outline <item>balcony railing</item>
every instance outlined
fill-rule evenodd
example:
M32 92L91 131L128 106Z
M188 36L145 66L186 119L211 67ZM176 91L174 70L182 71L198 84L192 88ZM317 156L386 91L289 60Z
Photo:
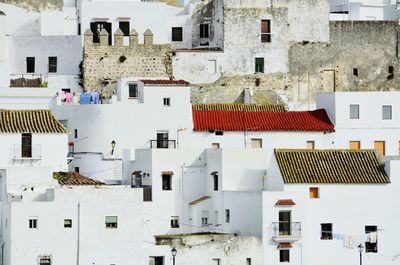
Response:
M299 240L301 237L301 223L299 222L273 222L272 225L272 236L275 241L280 242L293 242Z
M37 144L39 145L14 145L13 152L13 156L14 160L22 160L27 159L27 160L31 159L32 160L37 159L41 159L41 145Z
M10 83L10 87L47 87L48 85L47 76L30 74L25 74L27 75L11 75Z
M154 148L175 149L176 147L176 141L174 140L161 140L163 141L157 140L150 140L150 148Z

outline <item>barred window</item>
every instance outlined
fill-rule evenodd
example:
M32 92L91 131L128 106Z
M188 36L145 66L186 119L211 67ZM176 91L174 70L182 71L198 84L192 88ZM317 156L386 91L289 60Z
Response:
M116 216L106 216L105 219L105 224L106 228L117 228L118 226L118 217Z

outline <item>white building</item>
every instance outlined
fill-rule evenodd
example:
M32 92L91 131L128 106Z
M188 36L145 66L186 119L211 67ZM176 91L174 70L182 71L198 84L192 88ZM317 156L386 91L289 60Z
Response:
M399 19L400 15L399 8L399 1L395 0L330 0L330 19L333 20L394 20Z
M264 264L280 264L285 261L294 264L355 264L359 262L360 255L358 247L361 243L363 250L362 254L363 264L398 264L399 249L395 243L399 234L397 223L400 214L395 210L399 183L397 176L399 174L400 164L398 160L392 160L383 165L377 152L372 150L301 150L277 149L269 167L266 182L266 190L263 194L263 248Z

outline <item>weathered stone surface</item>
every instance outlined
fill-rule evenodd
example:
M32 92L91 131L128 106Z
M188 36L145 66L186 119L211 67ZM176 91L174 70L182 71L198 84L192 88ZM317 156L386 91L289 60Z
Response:
M20 7L29 9L34 11L53 10L62 10L63 8L63 0L0 0L0 2L1 2L14 5Z

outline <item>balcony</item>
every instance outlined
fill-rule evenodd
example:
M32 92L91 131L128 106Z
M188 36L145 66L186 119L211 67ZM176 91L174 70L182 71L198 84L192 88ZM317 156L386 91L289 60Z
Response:
M174 140L150 140L150 148L154 148L171 149L175 149L176 147L176 141Z
M24 75L11 75L12 77L10 80L10 87L47 87L48 85L47 76L37 75L31 74L28 74Z
M37 144L39 145L14 145L13 150L13 159L16 160L40 160L41 158L41 145Z
M273 222L272 225L272 236L273 240L279 243L284 242L295 242L301 239L301 223L299 222Z

